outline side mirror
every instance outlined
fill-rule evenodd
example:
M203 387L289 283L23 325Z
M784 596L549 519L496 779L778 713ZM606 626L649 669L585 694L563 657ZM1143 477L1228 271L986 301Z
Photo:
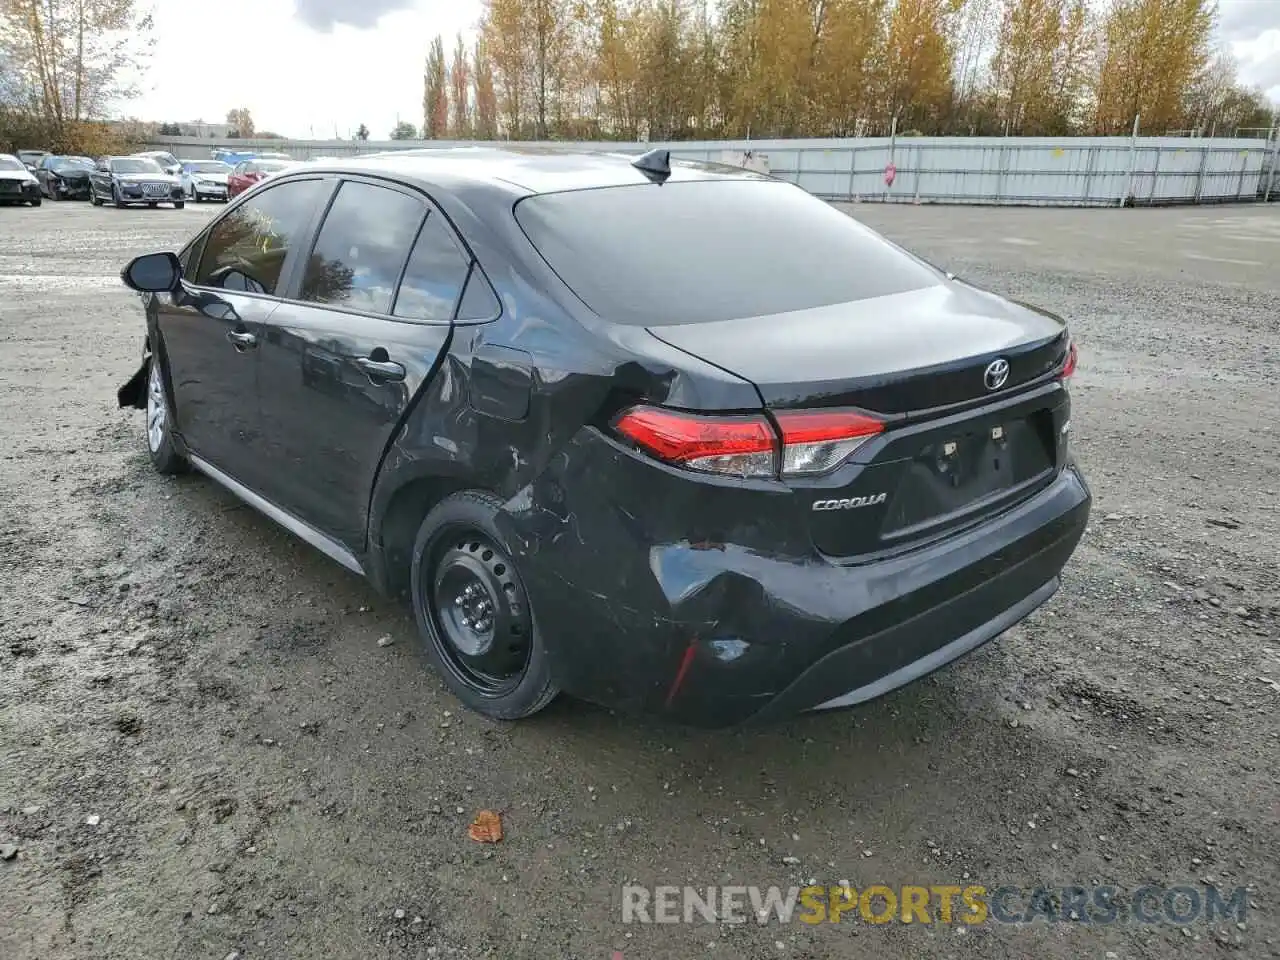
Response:
M169 252L142 255L132 260L121 272L121 277L125 285L136 291L158 293L171 291L177 288L182 275L181 265L176 254Z

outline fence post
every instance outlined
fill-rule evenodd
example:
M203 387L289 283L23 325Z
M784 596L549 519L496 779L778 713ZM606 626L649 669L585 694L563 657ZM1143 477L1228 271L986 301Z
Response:
M850 147L850 159L849 182L848 193L849 201L853 202L857 196L854 191L856 174L857 146Z
M1154 195L1158 180L1163 152L1161 147L1157 145L1156 154L1156 159L1150 187L1148 194L1148 204L1154 202Z
M1206 145L1200 148L1200 164L1198 169L1193 201L1194 204L1199 204L1201 200L1204 173L1209 155L1210 149L1206 141Z
M895 164L897 115L891 119L891 128L888 163L892 165ZM887 204L890 199L890 187L886 182L884 200Z
M915 185L913 201L918 206L920 198L920 183L922 171L922 164L923 144L917 143L915 151Z
M1276 178L1278 161L1280 161L1280 118L1278 118L1273 132L1273 142L1271 160L1267 186L1264 196L1264 202L1269 202Z
M1139 129L1140 113L1134 119L1130 148L1128 181L1124 196L1120 199L1120 207L1125 206L1128 198L1133 196L1136 159L1137 140Z

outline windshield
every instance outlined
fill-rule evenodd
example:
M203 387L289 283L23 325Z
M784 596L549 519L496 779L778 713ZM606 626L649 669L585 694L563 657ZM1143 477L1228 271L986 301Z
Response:
M119 158L110 161L110 168L112 172L129 174L154 173L159 173L163 172L155 160L147 158Z
M185 169L191 173L229 173L232 168L227 164L220 161L190 161L185 164Z
M0 156L0 170L26 170L25 166L16 158L4 156Z
M89 160L82 158L67 158L59 158L49 161L50 168L57 171L84 169L92 169L93 165Z
M745 180L706 180L617 187L535 195L518 203L515 216L533 244L562 279L596 313L615 322L645 326L716 321L776 314L883 296L937 284L931 271L840 211L785 182Z

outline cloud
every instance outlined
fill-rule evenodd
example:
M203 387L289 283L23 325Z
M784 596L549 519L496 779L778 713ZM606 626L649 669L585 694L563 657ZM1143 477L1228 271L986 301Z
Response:
M1221 0L1219 7L1219 20L1220 32L1226 41L1243 41L1254 40L1267 31L1273 29L1280 30L1280 3L1275 3L1270 0Z
M381 17L392 12L412 7L415 0L296 0L297 15L307 25L320 32L330 32L335 25L344 24L360 29L374 27Z

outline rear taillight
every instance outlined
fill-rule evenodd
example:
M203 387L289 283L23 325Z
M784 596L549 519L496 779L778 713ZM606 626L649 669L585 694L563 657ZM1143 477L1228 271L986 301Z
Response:
M883 431L885 425L879 420L857 411L789 411L776 414L776 419L782 433L783 447L782 476L800 476L826 473L842 463L867 440Z
M768 421L762 415L715 417L637 405L624 412L614 423L615 429L643 449L661 459L695 470L748 477L775 477L777 470L777 439Z
M843 463L860 446L885 428L880 420L857 411L787 411L776 413L777 430L764 415L711 416L642 405L625 410L614 422L615 430L645 451L665 461L694 470L743 477L811 476L829 472Z
M1068 349L1060 375L1061 379L1065 380L1071 377L1075 371L1078 359L1077 348L1074 342L1070 342Z

